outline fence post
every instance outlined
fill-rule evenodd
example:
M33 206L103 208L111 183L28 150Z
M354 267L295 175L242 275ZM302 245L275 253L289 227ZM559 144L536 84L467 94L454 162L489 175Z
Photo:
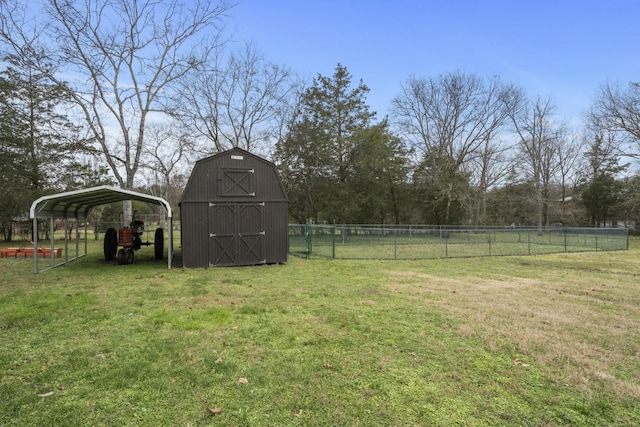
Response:
M336 257L336 224L334 219L332 226L332 259L335 259Z
M626 250L629 250L629 230L627 227L626 236Z
M488 242L488 248L489 256L493 255L492 254L491 237L491 231L489 230L487 230Z
M305 230L306 238L306 255L307 259L309 259L311 255L312 249L312 223L311 219L309 219L306 224Z
M528 254L531 255L531 240L530 238L531 234L531 230L528 230L527 234L528 240Z
M397 260L397 236L398 230L396 229L394 229L394 260Z
M566 253L567 251L567 231L566 227L563 227L564 241L564 249Z
M448 257L448 238L443 239L445 240L445 257L449 258ZM442 239L442 232L441 234L440 233Z

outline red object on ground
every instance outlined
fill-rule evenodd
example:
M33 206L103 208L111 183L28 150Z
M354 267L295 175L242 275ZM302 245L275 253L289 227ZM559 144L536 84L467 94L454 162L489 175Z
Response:
M11 257L33 257L35 252L34 248L22 248L2 248L0 251L0 258ZM38 257L51 257L51 248L38 248L37 253ZM59 258L62 254L62 248L55 248L53 249L55 257Z

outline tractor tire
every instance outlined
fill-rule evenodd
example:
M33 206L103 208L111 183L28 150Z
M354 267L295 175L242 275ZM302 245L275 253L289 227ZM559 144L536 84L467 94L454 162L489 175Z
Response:
M118 250L117 255L119 265L125 265L127 264L127 260L125 250L126 249L122 248Z
M105 233L104 238L104 254L105 260L109 261L113 260L116 256L118 244L117 238L118 240L117 230L114 228L108 228Z
M128 248L125 252L126 263L129 264L133 264L135 250L131 248Z
M162 228L157 228L155 231L154 241L154 245L155 259L159 260L163 259L164 247L164 232Z

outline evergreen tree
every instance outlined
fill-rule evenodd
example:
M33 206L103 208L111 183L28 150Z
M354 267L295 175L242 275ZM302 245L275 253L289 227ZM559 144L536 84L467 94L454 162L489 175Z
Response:
M349 222L358 223L392 223L397 224L410 222L411 205L410 190L408 181L409 165L408 159L410 154L405 148L400 138L391 134L388 128L388 122L384 120L378 124L373 125L354 134L355 145L353 153L353 161L351 177L348 182L349 197L351 201L348 214Z
M333 75L329 77L319 75L303 95L299 114L290 127L286 137L277 143L275 157L289 196L290 213L294 220L301 222L312 219L318 222L370 222L399 221L401 184L406 181L406 170L407 154L398 138L390 133L387 122L374 123L375 112L371 112L366 102L367 86L361 81L354 87L352 83L352 77L344 66L338 64Z
M11 96L16 90L15 86L2 75L0 75L0 201L0 229L4 240L12 240L12 234L11 221L23 212L31 199L31 193L29 189L28 158L25 154L26 150L26 136L27 132L22 112L15 107Z
M610 173L601 173L588 185L582 193L582 200L595 226L601 225L605 227L607 220L612 219L610 214L619 202L623 187L622 183L618 181Z
M71 177L78 177L77 163L75 158L79 129L73 125L64 113L64 107L68 100L64 90L57 86L49 84L44 76L27 67L17 58L8 58L11 66L0 72L0 149L0 196L3 201L0 211L0 220L5 240L11 240L10 219L26 213L32 201L42 195L55 189L62 190L68 189L66 184Z

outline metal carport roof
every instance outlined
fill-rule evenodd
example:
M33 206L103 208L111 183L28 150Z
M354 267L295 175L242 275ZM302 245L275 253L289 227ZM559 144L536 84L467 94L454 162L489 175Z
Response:
M37 218L50 218L53 228L53 218L65 218L86 219L91 209L96 206L127 200L135 200L159 205L165 209L169 225L168 242L168 268L170 269L173 255L172 220L172 210L170 204L163 198L142 193L110 186L100 186L90 188L43 196L33 202L30 209L30 217L33 222L33 229L37 231ZM54 265L54 250L53 232L52 234L51 249L52 268ZM34 271L38 273L38 257L37 254L34 258ZM34 233L34 247L38 247L37 233ZM85 231L85 256L87 234ZM67 245L67 237L65 233L65 248ZM78 235L76 233L76 248Z

